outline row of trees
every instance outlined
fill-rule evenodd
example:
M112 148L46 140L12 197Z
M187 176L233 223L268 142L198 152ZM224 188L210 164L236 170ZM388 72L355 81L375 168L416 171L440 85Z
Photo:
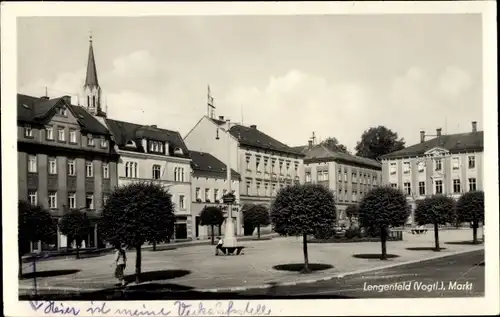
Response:
M403 149L405 146L405 141L403 138L399 138L397 133L384 126L376 126L364 131L359 142L357 142L355 155L373 159L377 159L381 156L389 153ZM320 143L330 149L335 151L339 151L344 153L348 153L347 147L339 142L337 138L333 137L329 137Z

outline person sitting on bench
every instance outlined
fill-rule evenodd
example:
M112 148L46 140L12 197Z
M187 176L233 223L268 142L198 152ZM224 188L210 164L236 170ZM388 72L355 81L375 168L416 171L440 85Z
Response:
M223 241L222 238L218 237L217 236L218 241L216 247L215 254L216 256L219 255L218 252L220 249L225 255L225 251L222 247L223 245Z

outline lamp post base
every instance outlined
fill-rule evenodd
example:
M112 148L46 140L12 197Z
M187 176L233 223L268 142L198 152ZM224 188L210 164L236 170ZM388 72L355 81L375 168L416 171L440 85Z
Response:
M231 218L226 218L225 228L224 232L223 245L225 247L236 247L237 245L237 240L234 234L234 226L233 222Z

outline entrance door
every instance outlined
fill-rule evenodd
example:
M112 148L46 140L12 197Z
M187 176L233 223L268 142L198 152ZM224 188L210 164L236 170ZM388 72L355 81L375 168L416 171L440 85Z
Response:
M195 221L195 237L198 238L199 236L199 228L201 221L199 216L196 216Z
M179 223L175 224L175 239L187 239L187 224L185 223Z

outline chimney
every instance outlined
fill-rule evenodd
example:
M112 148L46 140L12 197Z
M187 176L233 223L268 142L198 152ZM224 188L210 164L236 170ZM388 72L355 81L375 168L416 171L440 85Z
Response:
M472 123L472 132L477 132L477 123L478 122L474 121Z
M66 95L64 96L62 96L61 99L63 99L66 103L71 104L71 97Z
M420 143L424 143L425 141L425 131L420 131Z
M250 126L252 129L256 129L258 127L256 125L252 125Z
M51 99L47 96L43 96L39 98L42 99L48 100Z
M312 148L313 142L314 141L310 140L308 142L308 147L309 149Z
M437 127L436 132L437 137L441 137L442 128L438 128Z
M219 120L222 121L224 121L224 116L219 116Z

